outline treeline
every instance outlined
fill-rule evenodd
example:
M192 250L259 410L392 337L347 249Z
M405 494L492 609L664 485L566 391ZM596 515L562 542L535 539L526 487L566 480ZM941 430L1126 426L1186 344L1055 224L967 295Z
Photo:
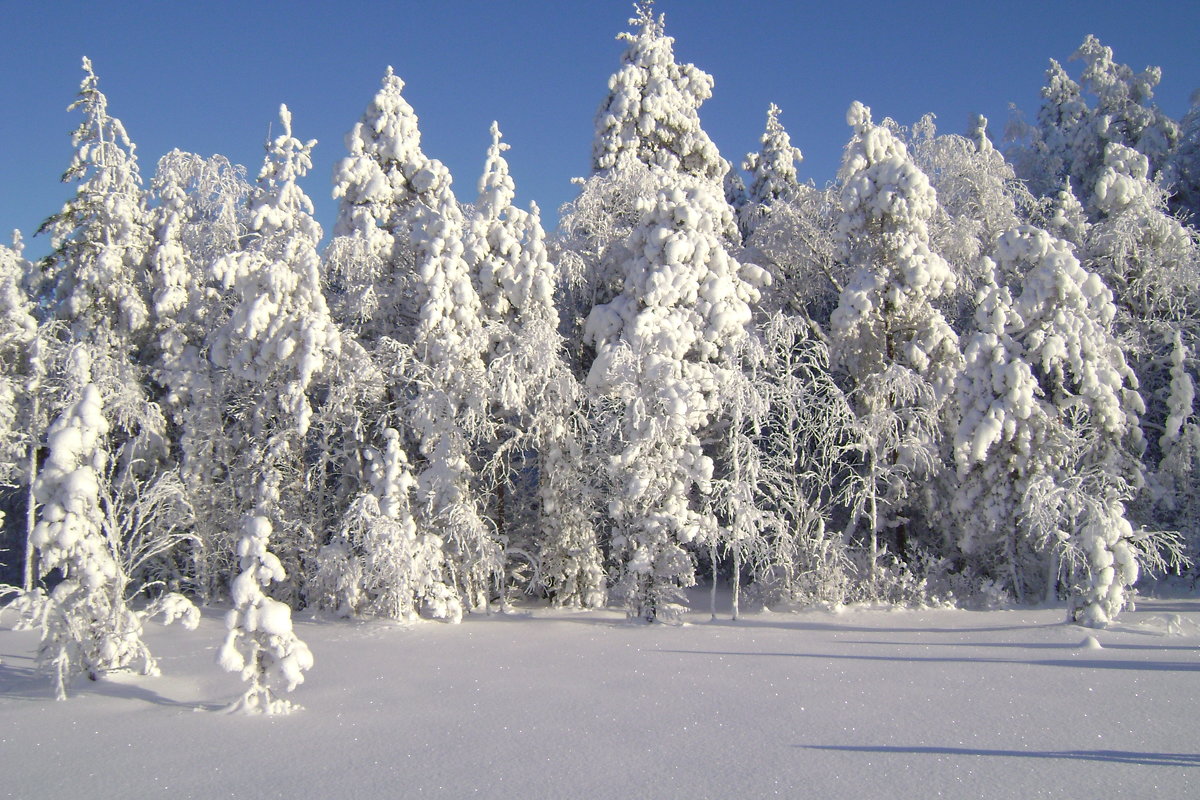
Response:
M765 602L948 601L987 604L1068 598L1074 620L1102 627L1126 605L1141 571L1181 568L1197 545L1199 427L1193 410L1200 284L1200 109L1175 122L1151 102L1158 71L1133 72L1090 36L1074 56L1084 66L1078 82L1052 61L1036 122L1013 121L1005 154L995 148L982 117L966 136L937 133L930 116L906 129L854 102L846 118L852 132L835 183L820 189L797 178L801 157L771 106L760 148L737 167L724 160L698 122L712 77L674 59L672 40L648 3L641 5L596 120L591 174L549 235L535 207L520 209L496 125L475 202L459 201L446 166L422 153L416 116L391 69L350 134L333 179L339 214L327 245L301 183L315 142L295 137L287 108L255 182L224 158L171 151L144 184L133 147L85 59L69 180L76 195L42 226L54 250L37 263L23 258L20 240L0 252L0 462L15 609L43 634L39 660L63 695L72 676L154 663L140 632L148 615L196 621L195 601L232 603L220 664L247 679L243 709L278 711L313 659L291 628L291 610L315 606L349 616L458 618L528 597L584 608L613 603L648 621L673 618L700 570L728 580Z

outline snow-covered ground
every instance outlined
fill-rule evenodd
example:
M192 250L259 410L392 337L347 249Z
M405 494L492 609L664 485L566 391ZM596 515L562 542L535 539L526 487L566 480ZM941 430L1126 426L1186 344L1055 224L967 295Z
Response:
M213 663L223 630L220 610L207 610L198 632L153 626L148 639L165 673L156 679L126 674L76 686L70 701L53 702L48 681L31 672L35 634L0 630L0 795L15 798L395 798L416 796L553 798L952 797L1191 797L1200 795L1200 599L1145 601L1107 630L1095 632L1064 623L1060 608L993 611L927 610L759 611L735 623L696 611L680 626L629 624L619 612L566 612L540 608L509 615L471 616L460 627L431 622L412 626L297 619L297 630L313 650L317 664L294 696L307 710L284 718L234 716L215 712L240 692L238 682Z

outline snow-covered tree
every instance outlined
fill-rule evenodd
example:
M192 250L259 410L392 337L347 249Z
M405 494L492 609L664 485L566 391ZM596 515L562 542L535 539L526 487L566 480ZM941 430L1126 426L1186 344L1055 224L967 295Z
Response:
M90 382L86 351L75 351L78 399L64 410L47 432L46 460L34 486L34 497L42 509L29 541L39 552L39 568L44 576L55 570L61 578L46 597L38 589L18 600L29 618L26 623L41 629L38 667L52 674L57 698L64 699L71 679L85 674L94 679L110 671L126 668L140 661L144 674L157 673L156 663L142 638L143 619L160 612L170 621L181 616L191 629L198 623L198 610L179 594L161 594L145 607L136 610L126 595L132 576L143 561L179 540L173 532L182 521L177 496L162 478L147 486L146 495L138 497L144 485L128 471L113 471L104 443L109 427L99 389ZM130 483L130 487L114 486L115 481Z
M699 437L718 409L717 394L734 347L745 336L765 273L754 265L742 265L724 248L723 235L733 227L733 214L717 187L703 181L660 191L657 197L644 203L642 220L629 239L623 291L612 302L595 307L587 321L587 334L598 352L587 379L591 388L608 400L611 416L607 423L614 449L609 462L613 495L608 508L615 527L610 546L614 563L613 593L625 603L631 615L650 620L670 618L678 609L682 588L694 583L694 562L684 545L715 535L717 520L698 501L710 491L714 466Z
M1165 184L1172 192L1172 204L1194 226L1200 225L1200 89L1192 93L1190 108L1179 123L1180 130L1178 143L1169 156L1164 170Z
M1051 59L1040 94L1042 99L1035 124L1027 123L1018 111L1006 132L1013 143L1008 154L1017 174L1028 183L1031 191L1038 196L1049 196L1058 190L1069 177L1083 178L1081 170L1096 146L1089 123L1090 110L1082 95L1082 89L1057 60Z
M150 242L142 183L132 143L120 121L108 113L107 97L101 92L90 59L83 58L84 79L77 99L68 109L82 112L83 118L71 138L76 151L62 181L78 183L75 196L38 229L51 235L53 251L45 265L52 281L53 306L57 315L72 322L73 334L105 340L119 332L144 330L149 318L142 261Z
M637 160L673 173L685 174L715 182L721 187L729 166L720 156L715 145L699 125L698 107L711 96L713 78L693 65L676 63L673 49L674 39L664 34L664 15L654 15L652 2L641 2L636 5L636 16L628 21L637 30L617 35L629 45L622 56L622 67L609 79L609 93L601 104L596 117L596 132L592 152L593 172L604 172L620 168L629 160Z
M774 313L757 327L761 361L750 361L745 374L765 404L760 419L747 415L753 426L751 441L759 453L757 481L753 485L755 507L767 515L760 545L747 559L756 588L763 600L838 602L847 601L853 572L840 531L832 530L830 524L847 500L843 492L853 487L850 472L854 464L847 448L856 441L856 419L847 397L833 379L826 342L804 317Z
M830 317L837 306L842 289L849 279L848 266L838 258L836 227L840 212L838 187L831 185L823 189L807 186L789 200L773 204L771 214L761 221L744 241L748 258L768 269L772 276L771 291L764 294L764 304L770 308L804 316L823 331L828 330Z
M863 444L863 501L855 506L867 516L872 578L876 569L880 532L903 525L899 512L915 481L930 474L937 455L940 416L961 362L956 336L932 302L954 287L954 275L946 261L930 248L929 225L938 208L937 196L924 174L915 166L904 145L887 125L874 125L869 109L856 101L846 116L855 133L845 152L838 179L841 190L841 212L837 229L838 257L853 270L831 319L832 356L850 380Z
M410 240L414 209L419 203L432 204L436 176L445 170L439 163L428 158L421 150L417 115L401 94L405 84L389 67L378 90L361 119L345 137L349 154L335 166L333 195L339 202L334 238L326 252L326 265L335 294L337 319L352 329L368 349L383 336L409 343L418 310L411 285L417 278L414 248Z
M1084 63L1080 82L1074 81L1060 63L1052 59L1041 94L1043 100L1036 127L1017 123L1010 132L1019 141L1011 153L1019 176L1029 181L1031 190L1041 197L1053 195L1068 178L1072 180L1085 207L1091 211L1092 192L1103 165L1107 146L1112 142L1134 149L1148 158L1152 176L1164 167L1180 136L1178 124L1153 104L1153 91L1161 79L1161 69L1151 66L1139 73L1113 60L1113 50L1101 44L1095 36L1089 35L1071 57ZM1088 95L1094 98L1094 105L1089 105Z
M663 15L655 15L652 2L639 2L630 23L636 30L619 34L618 39L627 42L620 69L609 78L609 90L595 117L591 177L575 181L581 185L580 196L562 211L559 230L559 248L554 257L563 273L566 290L559 306L569 336L569 347L581 378L588 370L593 354L584 342L583 329L586 317L594 306L609 303L622 291L623 265L632 256L623 249L630 235L641 220L641 204L682 178L706 180L737 202L739 179L700 125L698 107L711 96L713 78L691 64L676 64L672 38L665 35Z
M1088 229L1085 250L1088 267L1099 274L1112 291L1118 307L1118 325L1136 339L1129 343L1136 353L1156 349L1164 324L1195 324L1200 285L1200 235L1167 212L1167 193L1150 177L1148 157L1122 144L1110 143L1105 150L1104 161L1092 194L1098 221Z
M285 587L292 599L300 600L299 580L318 549L304 511L307 500L303 479L304 442L312 420L314 383L340 351L340 335L329 314L322 291L316 247L322 230L312 217L312 203L296 183L310 168L313 141L303 143L292 135L290 111L281 106L282 132L271 142L250 203L252 239L245 249L213 262L210 274L229 295L230 316L210 336L210 358L225 371L227 402L243 409L236 419L237 450L241 452L234 484L240 492L238 510L247 515L266 518L283 539L283 555L289 562L295 581Z
M244 178L244 169L221 156L206 158L174 149L160 159L151 187L151 197L158 201L151 213L153 239L146 263L149 282L152 338L144 357L167 420L172 462L177 463L193 512L195 540L174 566L177 581L186 581L203 601L224 588L236 565L235 540L229 533L237 519L237 512L224 498L236 490L226 482L236 458L225 415L223 376L208 357L209 334L226 321L229 308L208 269L213 262L239 250L250 223L247 202L251 190Z
M1045 593L1046 566L1045 541L1018 522L1030 477L1051 467L1052 449L1049 439L1054 410L1039 399L1042 391L1021 342L1014 337L1023 323L1014 308L1010 289L997 284L994 270L979 292L975 318L977 328L965 339L964 354L965 365L957 383L956 400L960 416L954 442L954 457L958 475L951 513L955 543L977 585L987 578L1020 603Z
M313 412L310 390L340 350L340 335L330 316L321 288L316 247L322 232L312 216L312 203L296 182L309 170L314 139L303 143L292 135L290 111L280 106L281 134L268 144L267 155L250 200L250 226L254 237L246 249L220 259L211 266L212 274L231 295L232 310L227 321L212 334L211 359L228 372L237 403L245 403L240 445L250 452L239 466L249 493L240 499L243 512L237 549L240 572L229 587L234 606L227 616L227 636L218 658L223 669L240 673L248 685L245 695L230 708L255 713L280 713L293 708L279 693L293 690L313 663L310 651L294 633L289 605L264 594L265 585L287 581L287 570L270 548L270 538L277 526L286 532L280 549L298 571L316 563L316 544L300 510L307 500L301 463ZM298 600L298 574L286 593Z
M12 248L0 246L0 486L14 489L20 484L30 485L36 476L36 454L40 444L40 431L45 428L39 411L45 368L42 352L45 346L42 332L34 315L34 307L23 287L33 265L23 257L23 246L19 232L15 232ZM33 529L33 501L29 498L24 547L22 589L27 592L33 588L34 549L27 540ZM0 512L0 523L5 519Z
M1180 331L1175 331L1169 357L1169 381L1165 389L1166 418L1157 445L1161 456L1153 475L1153 501L1157 524L1180 531L1190 552L1194 554L1200 544L1200 440L1200 430L1195 411L1195 387L1192 375L1188 370L1188 357Z
M442 539L431 529L418 530L410 504L415 481L395 428L384 431L385 449L382 453L368 447L363 454L369 488L350 501L337 535L318 555L318 571L310 586L318 602L344 615L376 616L411 621L424 609L433 617L459 621L462 613L460 598L445 573Z
M1161 67L1148 67L1137 74L1128 66L1114 61L1112 48L1105 46L1093 35L1088 35L1072 57L1085 65L1080 79L1082 87L1097 97L1094 112L1095 124L1101 146L1095 155L1103 159L1109 144L1124 145L1141 153L1149 162L1152 176L1161 170L1179 138L1179 125L1153 103L1153 93L1162 76Z
M973 117L968 135L937 134L932 115L926 115L913 127L911 152L914 163L928 178L937 195L939 210L929 221L931 248L943 256L955 272L955 288L942 302L949 310L951 325L961 332L970 327L976 290L986 279L988 268L985 263L998 234L1025 222L1039 205L992 143L987 131L987 119L979 115Z
M960 471L973 463L986 471L990 447L1001 443L1009 455L996 457L1011 468L995 477L1020 495L1017 519L1024 536L1043 553L1053 554L1044 590L1054 592L1059 566L1083 602L1075 617L1086 624L1103 625L1120 610L1137 575L1138 560L1155 563L1157 542L1133 530L1125 518L1124 504L1141 478L1136 456L1140 446L1139 414L1143 411L1134 376L1111 329L1117 312L1111 293L1099 276L1083 269L1068 244L1035 227L1024 226L1002 234L995 250L1000 275L1020 276L1019 293L1009 307L1004 290L993 290L981 306L981 334L972 341L972 369L962 386L974 385L962 395L964 415L956 444ZM1009 566L1015 568L1016 552L1008 549Z
M804 159L799 148L792 146L789 135L779 120L780 108L772 103L767 112L766 128L761 138L761 146L758 152L747 154L742 166L751 177L745 204L738 212L744 233L748 234L758 227L762 220L770 216L776 206L793 199L801 190L798 180L796 165Z
M151 242L151 229L134 148L119 120L111 116L89 59L85 58L79 96L69 109L81 111L83 118L71 137L76 150L63 182L77 182L76 195L38 229L51 235L53 250L42 265L48 280L48 302L56 317L64 322L63 334L90 347L91 376L103 395L105 408L113 425L109 450L126 464L138 459L155 460L160 457L165 424L159 407L147 396L145 371L140 362L150 336L149 288L144 264Z
M492 125L493 138L466 240L466 257L478 285L488 346L485 356L492 418L498 423L489 454L497 499L495 519L511 560L528 562L530 590L550 589L557 603L595 605L602 601L604 590L602 558L591 521L588 486L572 420L578 420L582 391L563 358L563 347L554 295L558 272L549 258L537 206L529 213L514 207L515 185L508 170L497 124ZM513 524L525 515L525 529Z
M430 205L415 208L411 232L417 270L414 293L418 306L410 374L416 385L408 412L422 458L416 491L423 522L441 531L458 587L467 608L486 608L495 581L503 567L500 547L481 516L479 499L473 488L474 469L469 458L484 424L486 375L483 362L484 340L478 295L473 287L463 248L464 217L451 189L450 173L440 162L431 161Z
M1084 251L1087 269L1097 273L1113 291L1117 313L1113 327L1121 339L1147 405L1141 421L1147 434L1146 467L1153 472L1163 457L1158 446L1159 433L1174 414L1168 403L1171 393L1173 351L1178 337L1191 347L1200 333L1200 235L1167 212L1167 192L1150 179L1148 157L1124 145L1109 143L1092 200L1099 219L1088 230ZM1142 496L1150 508L1131 507L1134 515L1149 522L1155 500L1154 491Z
M388 377L391 411L400 416L381 425L402 430L417 473L416 505L418 525L437 529L445 544L448 571L467 608L486 606L490 586L502 567L499 547L482 519L471 457L485 421L483 352L485 344L478 296L463 256L464 216L452 191L450 173L441 162L423 155L415 113L401 95L404 83L388 69L381 88L346 141L351 154L336 166L334 195L340 199L337 235L326 255L327 271L338 302L338 314Z
M1071 180L1067 179L1043 210L1041 217L1041 226L1054 237L1064 240L1074 248L1077 253L1083 253L1091 225L1087 218L1087 214L1074 191Z
M294 632L289 605L265 595L263 588L271 583L285 580L286 574L280 560L269 550L272 525L264 515L248 515L243 521L238 547L241 571L231 584L231 596L234 606L226 615L227 634L218 654L218 662L225 671L237 672L247 684L246 692L228 707L229 711L272 714L288 713L299 708L279 694L291 691L305 679L303 673L313 666L313 657L307 646Z

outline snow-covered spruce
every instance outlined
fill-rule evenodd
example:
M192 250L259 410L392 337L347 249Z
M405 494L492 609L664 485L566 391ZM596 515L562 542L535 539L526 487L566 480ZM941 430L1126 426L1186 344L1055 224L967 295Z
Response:
M869 108L855 101L846 116L854 134L844 153L838 180L841 190L841 209L836 232L839 259L853 272L831 317L831 351L837 367L847 374L857 415L862 459L862 488L853 504L850 526L865 517L871 581L877 582L883 530L899 528L901 510L918 480L935 473L942 415L961 362L957 337L933 302L954 287L955 277L947 262L930 248L929 226L938 208L936 193L889 126L873 124Z
M44 427L40 403L46 369L43 355L45 340L33 313L35 308L23 286L35 268L23 255L23 245L19 232L15 232L12 247L0 246L0 483L14 487L22 480L32 483L36 475L37 452L40 448L39 433ZM35 506L27 491L27 510L24 534L25 548L21 588L28 593L33 587L34 565L34 549L28 540L32 532ZM0 512L0 523L6 518Z
M526 573L521 582L529 593L548 592L558 604L593 606L604 603L605 581L597 532L593 525L593 480L587 475L581 439L586 439L586 420L581 412L582 390L565 361L554 292L558 272L550 260L536 204L529 213L513 206L515 186L508 169L498 126L493 122L492 141L466 237L465 254L479 292L488 348L484 356L490 397L489 414L496 423L493 439L487 444L490 476L496 500L493 515L510 566Z
M292 690L305 679L303 673L313 666L312 654L293 629L290 607L265 595L262 588L287 577L279 560L268 548L272 527L267 517L252 515L245 518L238 547L241 571L231 584L230 590L233 607L226 615L227 634L218 654L218 662L223 669L238 673L247 685L243 696L228 706L229 711L272 714L288 713L299 708L280 694Z
M27 616L26 624L40 628L42 639L38 654L38 667L52 675L57 698L64 699L71 680L85 674L94 679L110 671L126 668L140 661L143 674L157 674L157 665L141 636L144 618L162 612L168 622L180 616L191 629L198 623L198 610L181 595L167 593L137 611L126 601L125 592L130 580L126 549L120 539L127 526L114 524L114 502L103 441L108 428L98 387L88 382L81 387L78 397L51 426L46 437L47 457L34 487L36 499L42 508L29 542L37 549L43 577L56 569L62 578L46 597L37 588L18 601ZM147 516L153 525L153 510Z
M709 491L714 468L698 437L717 409L716 392L724 379L723 364L746 333L758 289L768 278L758 266L740 264L726 249L722 239L733 227L733 214L717 187L705 181L683 181L644 202L642 221L628 240L624 291L611 302L595 307L588 318L586 332L597 351L587 384L610 401L609 433L617 446L609 459L613 496L608 507L615 529L611 544L614 567L613 594L625 603L631 615L650 620L671 618L678 610L682 588L694 583L694 564L685 544L712 535L718 522L696 500Z
M1045 548L1052 550L1082 603L1074 618L1089 625L1105 625L1124 605L1137 574L1138 553L1157 564L1157 546L1165 542L1134 531L1125 519L1124 505L1140 477L1136 454L1140 448L1138 417L1143 408L1133 374L1111 329L1116 312L1112 295L1098 275L1084 271L1067 244L1036 228L1025 226L1003 234L995 247L1000 274L1023 276L1006 327L1038 382L1039 405L1047 422L1042 446L1030 442L1031 454L1044 461L1023 487L1019 520ZM976 456L988 450L978 436L1000 438L994 422L978 429L973 447ZM1046 591L1052 592L1059 568L1053 561Z
M411 621L425 608L432 617L460 621L463 607L445 575L442 538L428 529L418 530L410 505L415 482L397 430L388 428L384 433L386 447L382 453L369 448L364 454L370 489L351 500L338 535L318 555L318 571L309 586L313 599L346 615L376 616Z
M404 84L389 68L381 88L347 139L350 155L335 168L335 196L340 198L338 234L326 258L334 285L345 302L338 313L394 382L391 391L404 418L391 421L410 445L417 481L415 510L418 524L439 531L444 541L448 579L468 608L483 607L502 566L501 550L481 516L471 454L486 423L483 354L485 343L478 296L463 255L464 215L454 195L448 168L421 152L417 118L401 94Z
M303 143L292 136L290 111L281 106L282 132L272 141L250 201L250 220L254 237L247 248L219 259L210 266L212 277L221 283L231 309L227 319L209 335L210 359L224 371L225 403L247 408L235 434L252 447L232 467L237 473L232 484L241 495L238 510L245 515L271 516L288 535L281 552L294 577L282 588L293 601L301 597L304 569L316 556L317 544L300 524L307 499L302 481L303 444L313 418L312 386L340 351L340 334L331 318L322 291L316 247L322 231L312 216L312 203L296 183L310 168L313 141Z
M674 61L673 38L664 35L664 15L655 16L651 1L636 4L636 16L628 21L637 31L620 33L618 38L629 43L622 57L622 68L609 79L609 93L597 112L592 154L593 170L599 172L620 169L626 160L638 160L648 165L722 184L729 167L700 125L697 109L712 94L713 78L691 64L680 65Z
M742 167L751 177L745 203L738 211L743 234L750 235L764 219L770 216L776 206L793 200L800 190L796 165L804 159L799 148L792 146L790 138L779 119L781 111L773 102L768 109L766 127L761 137L761 149L757 152L746 154Z

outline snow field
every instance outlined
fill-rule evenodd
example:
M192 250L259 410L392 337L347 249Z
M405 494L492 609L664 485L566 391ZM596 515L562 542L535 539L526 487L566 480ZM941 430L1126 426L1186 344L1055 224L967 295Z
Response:
M300 615L295 624L318 664L293 696L306 710L284 717L250 717L216 712L240 693L239 681L213 664L222 632L221 611L208 609L197 633L151 625L146 636L164 671L159 679L126 674L76 685L70 701L54 703L47 680L32 673L34 634L0 631L0 759L7 767L0 795L11 797L232 797L489 797L672 798L795 796L831 798L908 797L1191 797L1200 763L1194 719L1200 637L1200 601L1147 601L1102 632L1063 623L1063 608L976 612L936 609L754 612L737 622L711 622L698 592L682 626L631 624L617 611L567 612L538 607L510 615L468 616L461 625L328 622ZM1086 636L1093 635L1102 649L1087 648Z

